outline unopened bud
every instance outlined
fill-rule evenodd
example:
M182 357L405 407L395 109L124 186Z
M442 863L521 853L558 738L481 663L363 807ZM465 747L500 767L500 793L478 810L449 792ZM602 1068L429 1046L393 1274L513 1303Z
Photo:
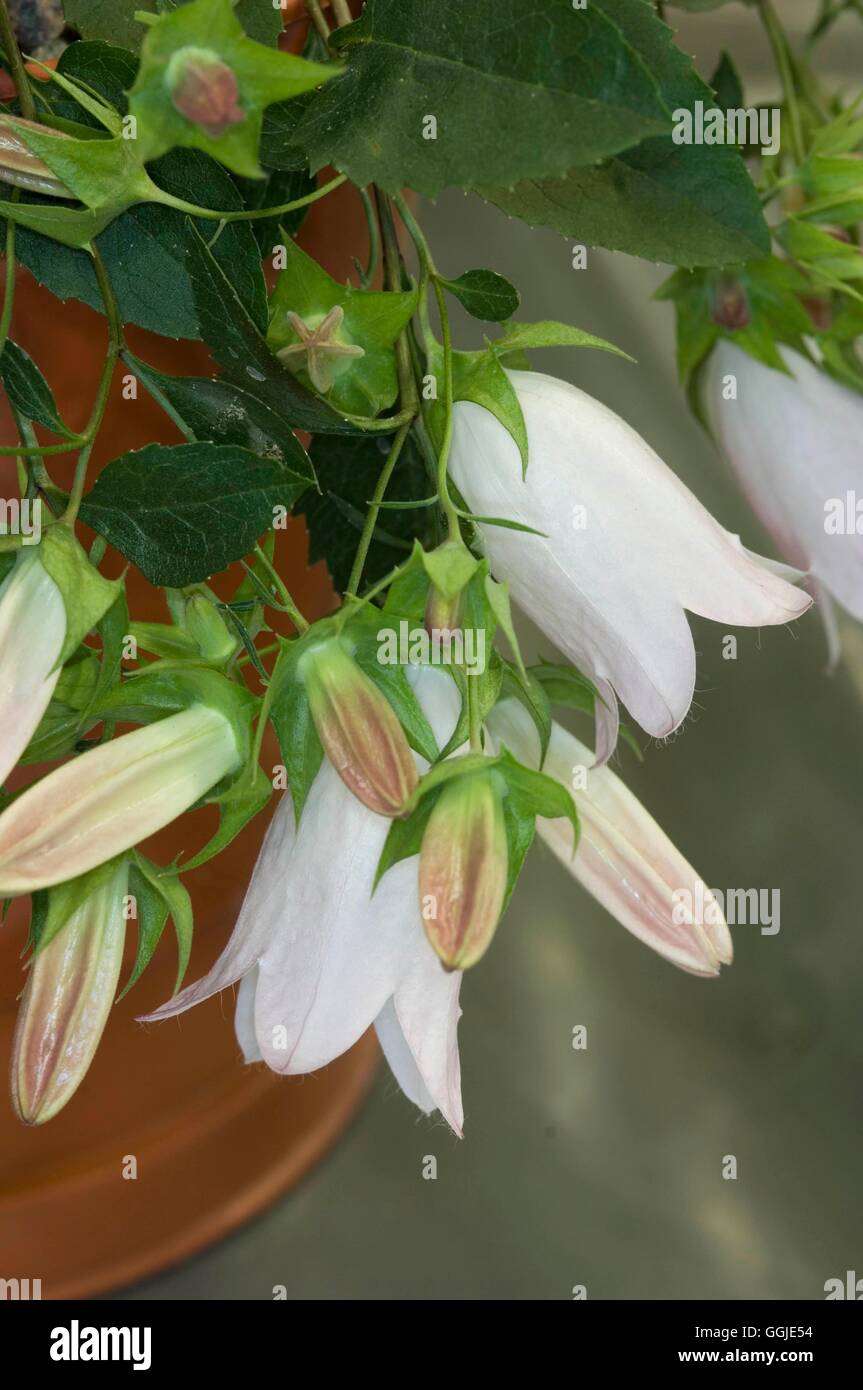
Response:
M431 634L437 633L444 635L455 633L461 628L464 606L463 594L459 594L453 598L449 598L433 585L428 596L425 614L425 628Z
M476 963L488 948L496 930L506 894L508 867L508 851L501 795L494 773L481 772L460 777L446 784L432 812L422 840L419 868L419 886L421 907L427 938L447 969L464 969Z
M20 1007L13 1049L11 1073L12 1102L20 1119L31 1125L44 1124L68 1103L86 1074L102 1035L116 992L125 940L124 898L127 891L128 870L125 862L107 881L90 895L32 962Z
M211 138L220 138L227 129L245 121L247 115L238 105L239 88L234 72L214 51L187 46L174 54L168 66L166 79L174 108Z
M226 664L236 652L240 640L230 632L214 605L204 593L193 593L186 601L183 619L186 630L195 642L204 660L220 666Z
M371 810L383 816L396 817L402 814L418 780L417 768L398 718L384 695L356 663L338 639L332 639L306 653L301 662L301 675L306 685L312 717L329 761L354 795Z
M56 177L48 166L31 151L21 134L29 128L40 135L63 140L70 138L66 133L20 118L3 115L0 119L0 181L27 190L45 195L66 198L73 196L65 185Z
M714 322L727 329L738 330L747 326L751 321L751 311L745 288L739 280L725 276L717 285L713 299L712 316Z

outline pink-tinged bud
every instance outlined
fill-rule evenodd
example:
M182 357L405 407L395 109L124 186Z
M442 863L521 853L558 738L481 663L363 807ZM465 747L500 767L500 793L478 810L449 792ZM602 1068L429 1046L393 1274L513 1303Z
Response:
M751 321L751 312L748 298L745 289L739 280L725 276L717 285L713 299L712 314L714 322L729 330L738 330L747 326Z
M37 548L21 550L14 566L0 588L0 784L4 781L26 748L50 701L60 673L57 664L61 654L66 632L65 606L59 589L42 565Z
M427 602L424 621L426 630L431 634L436 633L443 635L455 633L461 628L464 606L463 593L449 599L436 587L432 585Z
M41 135L63 140L70 138L66 133L21 118L4 115L0 120L0 181L18 187L45 195L59 197L69 197L73 196L47 165L32 152L21 134L29 129Z
M351 792L367 807L382 816L396 817L402 814L418 782L417 768L403 730L389 702L368 676L364 673L336 638L309 651L301 660L301 675L306 685L312 717L328 759Z
M188 47L177 51L168 66L167 79L174 108L211 138L220 138L228 128L245 122L246 114L238 105L239 88L234 71L211 50Z
M477 962L490 945L500 918L506 893L508 866L508 851L501 796L492 773L469 774L446 784L431 814L422 841L419 868L420 903L427 937L446 969L465 969Z
M0 896L15 896L68 881L117 856L174 820L224 777L239 768L242 758L234 726L226 714L201 703L188 709L114 739L57 768L22 794L0 816Z
M26 988L21 1002L13 1050L11 1073L12 1102L20 1120L37 1126L51 1119L67 1104L86 1075L102 1035L115 996L122 961L125 935L124 901L128 871L125 863L77 909L58 933L31 962Z

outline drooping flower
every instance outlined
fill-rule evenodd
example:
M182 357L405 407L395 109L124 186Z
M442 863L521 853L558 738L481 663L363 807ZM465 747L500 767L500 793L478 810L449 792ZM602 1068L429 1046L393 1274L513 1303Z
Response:
M403 730L393 709L383 694L353 659L338 639L334 638L313 647L300 659L300 673L307 690L312 718L324 749L331 763L350 791L367 807L381 816L393 817L401 815L418 779L416 765Z
M810 573L815 587L824 589L857 619L863 621L863 514L858 532L856 504L863 495L861 457L863 430L863 397L833 379L800 354L782 345L779 350L791 376L759 363L730 340L721 340L712 352L703 376L704 399L713 434L736 474L751 505L787 562ZM736 398L726 398L725 383L731 377L736 384Z
M508 371L525 418L530 462L523 482L517 445L491 412L470 401L457 401L449 469L473 513L516 520L544 534L536 536L489 524L480 527L493 573L509 583L512 597L577 667L594 680L604 703L597 708L597 759L603 761L616 740L616 694L648 734L668 736L685 718L693 697L696 669L695 652L685 610L723 623L750 626L783 623L802 614L812 601L743 548L738 538L723 529L637 433L615 413L574 386L539 373Z
M19 1118L28 1124L41 1125L55 1116L72 1097L86 1074L101 1039L116 992L125 941L124 897L127 891L128 869L125 862L82 903L52 940L32 960L20 1008L13 1049L11 1073L12 1100Z
M426 937L419 905L418 856L405 859L388 870L372 896L375 872L390 824L360 803L326 761L314 781L297 830L289 794L282 797L266 837L237 924L225 950L208 975L163 1005L149 1019L169 1018L242 979L237 1009L237 1033L247 1060L263 1060L275 1071L288 1075L315 1071L345 1051L374 1023L382 1048L403 1091L426 1113L438 1108L456 1132L461 1132L462 1114L457 1036L461 972L445 972ZM455 726L459 706L455 686L447 675L429 668L411 669L408 675L439 742L445 743Z
M37 547L26 547L20 551L14 566L0 587L0 784L4 781L24 751L49 704L60 673L58 664L66 635L66 611L60 590L41 563Z
M672 963L692 973L704 976L718 975L721 964L731 964L733 950L730 934L717 901L652 817L609 766L591 768L586 777L586 788L575 793L581 825L580 843L573 858L573 829L569 821L537 819L537 831L573 876L629 931ZM526 764L538 765L540 749L535 726L524 707L510 698L497 706L488 720L492 736ZM571 789L575 769L588 769L593 754L578 740L555 722L542 771Z
M445 785L431 813L421 844L419 871L419 889L426 932L432 946L447 969L466 969L478 961L491 943L501 915L507 887L508 852L500 788L493 771L464 775Z
M239 767L241 756L234 727L226 715L204 704L199 704L110 741L57 768L27 790L0 815L0 895L9 896L27 893L72 879L127 850L180 815L226 775Z

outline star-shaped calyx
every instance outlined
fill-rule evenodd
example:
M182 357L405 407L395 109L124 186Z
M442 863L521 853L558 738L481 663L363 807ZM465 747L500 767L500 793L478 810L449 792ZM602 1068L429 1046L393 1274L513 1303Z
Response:
M287 359L298 354L306 355L306 366L310 380L318 393L325 394L332 388L335 377L335 358L361 358L365 356L364 349L358 345L339 341L338 334L344 319L344 309L339 305L334 305L314 328L294 311L287 310L286 317L291 329L297 334L299 341L281 348L277 353L278 358L287 364Z

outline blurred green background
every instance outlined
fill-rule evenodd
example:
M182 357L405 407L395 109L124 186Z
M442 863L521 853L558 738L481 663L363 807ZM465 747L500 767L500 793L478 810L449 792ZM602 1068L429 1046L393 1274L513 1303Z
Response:
M123 1294L120 1298L269 1298L279 1283L296 1299L566 1299L582 1284L589 1298L823 1299L826 1279L863 1269L860 982L863 723L863 638L848 627L845 666L828 679L819 618L812 614L790 629L738 630L738 660L722 660L722 626L694 621L699 658L698 694L686 726L666 746L648 746L643 767L624 751L625 777L710 886L780 889L782 930L770 937L747 925L735 929L736 962L717 982L680 974L629 936L539 846L533 853L492 951L464 983L461 1043L466 1120L465 1141L417 1115L382 1068L369 1100L342 1141L301 1185L260 1219L196 1260ZM617 255L590 252L587 271L572 271L569 243L458 194L421 211L443 273L487 265L510 277L522 291L522 319L563 318L614 341L639 360L636 368L597 352L552 352L533 358L537 368L573 380L627 417L721 520L754 548L771 551L727 471L689 415L674 376L672 310L650 300L664 270ZM736 4L698 17L668 10L682 46L709 76L724 46L732 51L748 77L747 100L775 95L767 51L751 12ZM823 47L829 74L860 81L863 24L849 18ZM815 7L779 0L790 27ZM459 320L460 345L478 342L477 324ZM587 1025L588 1049L572 1051L572 1029ZM737 1158L737 1181L722 1178L724 1155ZM437 1180L421 1176L426 1155L438 1158ZM526 648L548 653L525 626Z

